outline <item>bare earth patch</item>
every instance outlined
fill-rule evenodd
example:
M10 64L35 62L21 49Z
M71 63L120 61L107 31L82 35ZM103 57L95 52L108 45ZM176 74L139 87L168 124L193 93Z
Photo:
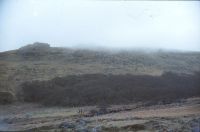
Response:
M166 105L162 105L144 106L136 107L135 108L136 104L130 105L125 105L111 106L109 109L113 111L117 109L124 108L130 108L118 111L103 114L90 116L86 116L91 110L95 109L95 106L89 107L77 107L73 108L59 107L45 107L40 105L34 104L22 104L4 105L0 106L0 131L59 131L86 131L96 132L100 131L111 132L142 131L189 131L200 132L200 98L190 98L181 103L174 103ZM82 109L84 113L77 112Z

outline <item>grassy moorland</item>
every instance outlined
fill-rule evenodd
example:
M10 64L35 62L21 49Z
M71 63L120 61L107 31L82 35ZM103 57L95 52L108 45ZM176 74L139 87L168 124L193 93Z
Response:
M128 74L133 75L146 75L159 76L166 72L172 72L178 74L193 74L197 71L200 71L200 52L186 52L164 51L154 51L132 50L116 50L110 51L107 49L96 50L94 49L75 49L63 48L51 47L47 44L43 43L35 43L15 50L3 52L0 53L0 90L2 97L0 102L6 102L6 100L20 100L22 93L22 89L21 84L25 82L31 82L36 80L41 81L50 80L57 77L64 77L74 75L94 74L115 75L124 75ZM8 94L10 98L9 99L5 99Z
M93 49L74 49L51 47L47 44L41 43L35 43L32 45L28 45L19 49L0 53L0 104L7 104L5 105L0 105L0 131L61 132L110 132L145 131L149 132L156 131L199 131L200 113L200 82L200 52L158 51L130 50L116 50L110 51L106 49L97 50Z

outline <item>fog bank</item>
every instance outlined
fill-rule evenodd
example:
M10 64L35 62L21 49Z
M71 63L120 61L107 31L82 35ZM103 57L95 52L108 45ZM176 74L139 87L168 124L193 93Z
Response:
M161 49L172 50L195 51L200 51L200 1L194 1L127 1L81 1L49 0L0 0L0 51L15 49L30 43L39 42L49 43L53 46L60 47L69 47L88 48L99 47L125 49L135 48L138 49Z

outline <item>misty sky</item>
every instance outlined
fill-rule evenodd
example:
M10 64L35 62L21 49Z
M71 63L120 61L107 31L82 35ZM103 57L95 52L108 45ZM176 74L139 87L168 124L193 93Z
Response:
M94 47L129 48L146 48L188 50L200 51L200 1L117 1L88 1L48 0L0 0L0 51L15 49L34 42L44 42L49 43L53 46L76 47Z

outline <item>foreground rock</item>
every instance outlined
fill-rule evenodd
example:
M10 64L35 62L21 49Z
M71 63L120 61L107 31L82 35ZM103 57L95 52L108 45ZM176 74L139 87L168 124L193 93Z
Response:
M0 91L0 106L2 104L6 105L4 104L9 104L13 102L14 102L14 94L10 93L12 92L4 91Z

